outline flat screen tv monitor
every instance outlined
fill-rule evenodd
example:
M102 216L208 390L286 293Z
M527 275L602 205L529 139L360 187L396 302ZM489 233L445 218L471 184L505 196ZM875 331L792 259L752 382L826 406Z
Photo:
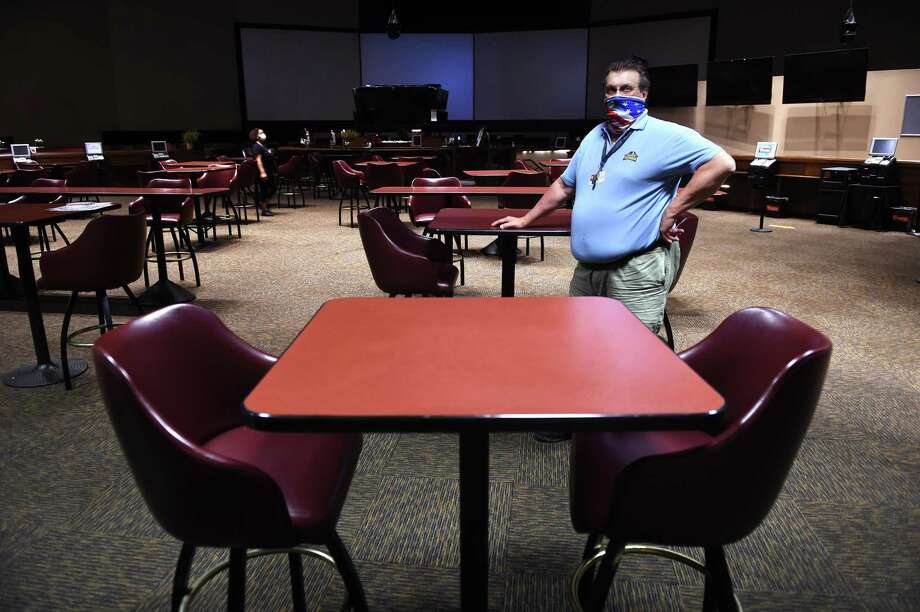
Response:
M103 154L101 142L85 142L85 151L87 156L94 155L101 155Z
M11 154L13 158L31 158L31 150L29 144L11 144Z
M873 138L870 149L870 156L877 157L894 157L899 138Z
M777 147L777 142L761 141L757 143L755 153L755 158L760 159L774 159Z
M648 70L651 83L647 104L651 108L693 106L697 105L698 64L679 65L650 67Z
M152 153L157 154L167 154L167 146L166 141L151 141L151 149Z
M826 52L785 55L784 63L783 103L839 102L850 101L861 101L865 99L866 76L868 65L868 49L862 48Z
M706 89L707 93L706 106L713 106L771 104L772 97L773 57L766 57L713 62L708 63Z

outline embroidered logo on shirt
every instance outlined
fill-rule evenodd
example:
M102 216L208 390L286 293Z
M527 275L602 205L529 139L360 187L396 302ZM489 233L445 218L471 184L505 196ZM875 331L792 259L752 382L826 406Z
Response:
M629 160L627 161L637 162L638 158L638 154L634 151L631 151L624 155L623 160Z

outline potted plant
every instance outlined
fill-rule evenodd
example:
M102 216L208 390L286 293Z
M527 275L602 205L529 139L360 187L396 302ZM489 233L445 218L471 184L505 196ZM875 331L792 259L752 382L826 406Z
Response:
M341 134L342 136L342 143L344 147L349 145L358 138L357 132L349 129L350 130L343 130Z
M182 139L185 144L186 150L190 151L194 149L200 137L200 132L196 130L192 129L187 131L182 134Z

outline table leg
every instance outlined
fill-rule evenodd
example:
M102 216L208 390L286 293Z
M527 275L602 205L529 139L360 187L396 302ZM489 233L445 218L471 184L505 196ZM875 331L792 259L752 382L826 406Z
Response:
M21 284L18 278L10 274L4 247L0 239L0 299L10 299L19 297L22 293Z
M488 609L488 587L489 565L488 542L489 456L489 434L484 431L468 431L459 434L460 478L461 581L461 609L466 612L475 611L480 612Z
M199 245L205 244L205 238L203 232L203 228L204 216L202 212L200 199L199 196L193 196L193 200L195 212L197 241Z
M64 378L59 364L51 360L39 301L29 246L28 225L19 224L12 227L17 252L18 264L24 297L28 313L31 332L37 363L33 365L23 366L3 375L3 383L13 387L38 387L63 382ZM68 360L71 378L79 375L87 369L87 362L77 359Z
M139 296L139 300L142 305L156 307L162 307L177 303L191 302L195 299L195 295L169 280L164 250L165 250L162 233L162 226L161 211L153 196L148 196L144 201L152 203L148 206L152 218L151 229L153 236L157 255L158 281L152 285Z
M517 235L513 234L501 233L498 238L499 245L502 261L502 288L501 293L502 297L514 297L515 293L515 270L517 254Z

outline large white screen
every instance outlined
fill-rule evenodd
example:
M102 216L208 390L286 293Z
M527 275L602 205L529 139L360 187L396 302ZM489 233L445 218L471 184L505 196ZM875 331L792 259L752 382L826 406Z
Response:
M371 85L395 84L406 85L440 84L448 93L448 120L468 120L473 118L473 36L469 34L404 34L396 40L391 40L384 34L361 34L362 79L364 84Z
M647 59L650 66L662 66L700 63L700 78L705 79L705 68L708 60L710 17L690 18L636 23L592 28L590 34L586 113L588 118L600 118L604 116L602 84L606 69L611 61L628 58L634 55Z
M358 37L357 33L253 28L242 28L240 32L247 116L250 121L269 120L287 121L302 120L352 120L354 107L352 89L360 84Z
M587 57L587 30L577 29L475 34L475 119L584 119L585 77Z

